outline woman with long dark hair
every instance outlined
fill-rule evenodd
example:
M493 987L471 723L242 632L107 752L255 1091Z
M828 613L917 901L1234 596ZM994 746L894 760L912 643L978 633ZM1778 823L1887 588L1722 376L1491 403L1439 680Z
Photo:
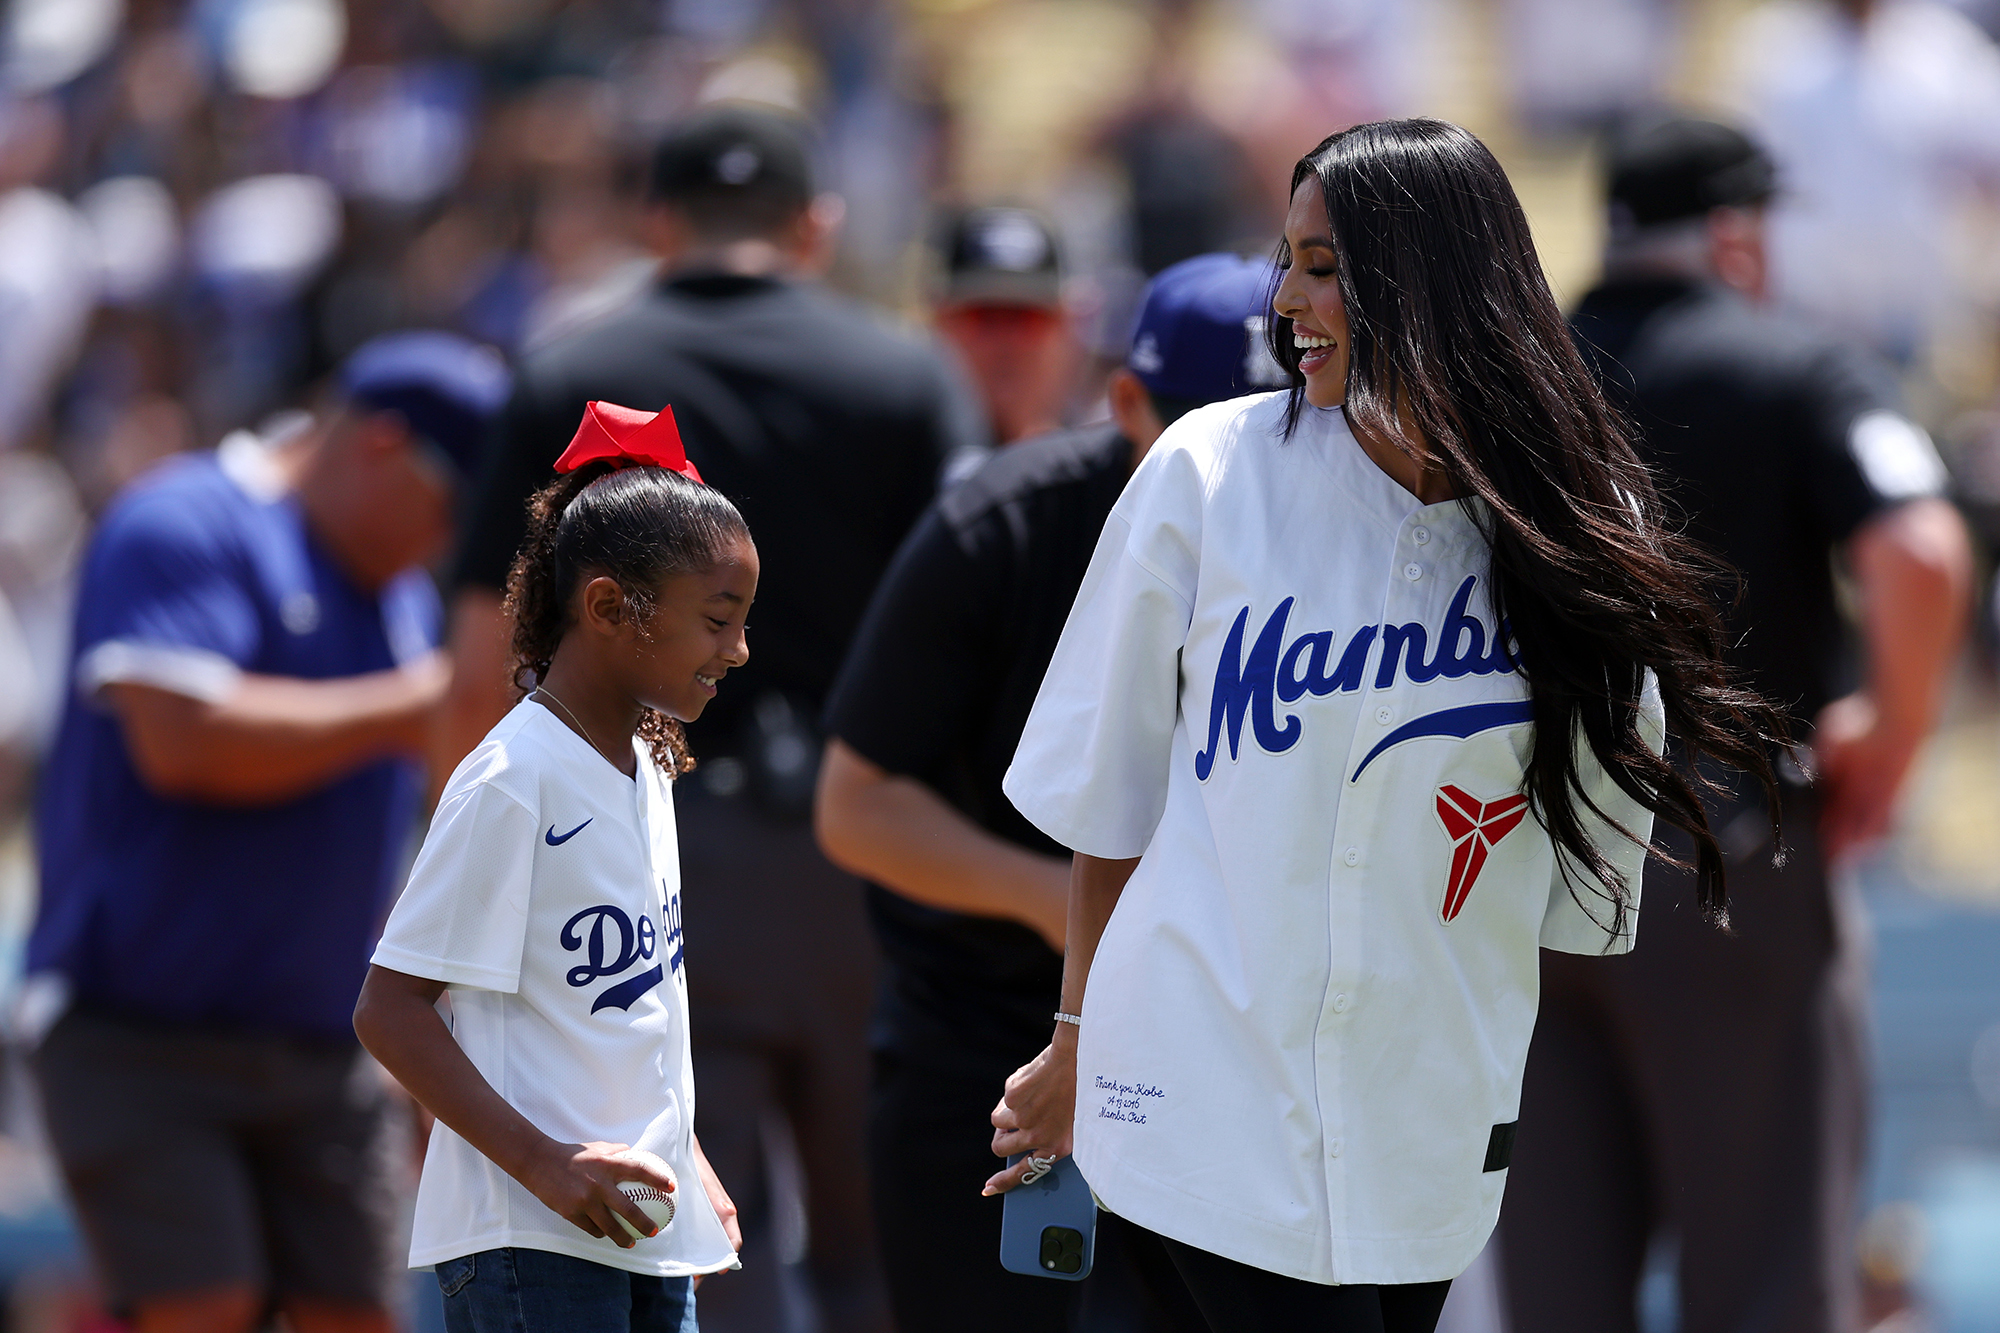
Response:
M1655 817L1690 832L1705 911L1725 915L1721 862L1690 763L1703 757L1753 772L1772 790L1766 751L1778 728L1772 710L1726 678L1710 561L1669 529L1650 477L1570 341L1506 174L1476 137L1446 122L1406 119L1333 134L1296 166L1270 332L1292 390L1191 412L1161 438L1112 513L1007 780L1008 795L1040 827L1075 851L1063 1003L1048 1050L1012 1078L996 1115L995 1153L1030 1155L988 1183L1003 1191L1070 1150L1105 1208L1156 1234L1214 1329L1430 1330L1449 1284L1483 1247L1499 1208L1537 1000L1538 948L1610 954L1633 946L1640 870Z

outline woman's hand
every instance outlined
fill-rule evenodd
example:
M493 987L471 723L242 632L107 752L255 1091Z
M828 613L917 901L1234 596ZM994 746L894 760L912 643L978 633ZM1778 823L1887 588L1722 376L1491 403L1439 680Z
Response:
M621 1181L640 1181L672 1194L678 1187L673 1177L640 1158L620 1156L630 1145L612 1143L566 1144L550 1139L518 1178L543 1204L590 1235L609 1239L622 1248L631 1248L637 1241L616 1219L622 1216L645 1237L655 1236L660 1228L618 1186Z
M1004 1095L990 1118L996 1129L991 1150L1000 1157L1022 1154L1044 1158L1059 1158L1071 1154L1076 1094L1076 1028L1066 1024L1059 1026L1048 1048L1008 1078ZM1026 1163L1018 1163L993 1175L983 1188L982 1195L1004 1193L1023 1182L1023 1174L1031 1169Z

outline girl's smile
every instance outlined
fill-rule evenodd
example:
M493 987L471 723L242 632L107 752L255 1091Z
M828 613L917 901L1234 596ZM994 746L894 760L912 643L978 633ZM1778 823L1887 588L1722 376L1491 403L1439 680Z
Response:
M683 722L693 722L718 692L719 683L729 670L749 661L745 618L755 594L759 572L758 553L748 539L738 539L709 569L670 576L660 585L642 634L635 635L631 645L634 694L637 700Z

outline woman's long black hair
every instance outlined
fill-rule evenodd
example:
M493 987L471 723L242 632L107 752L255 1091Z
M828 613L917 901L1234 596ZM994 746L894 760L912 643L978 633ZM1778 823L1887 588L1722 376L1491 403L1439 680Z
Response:
M589 578L604 576L617 582L642 631L654 608L654 593L668 576L711 570L735 542L749 538L746 524L732 503L718 491L667 469L645 465L614 470L610 462L598 461L567 474L531 497L527 538L509 572L504 607L513 622L514 686L525 695L545 678L562 636L575 621L574 597ZM654 762L669 776L691 771L694 762L680 722L649 708L641 711L636 733L647 741Z
M1536 255L1524 212L1501 166L1475 135L1447 122L1413 119L1364 124L1331 136L1298 162L1290 188L1316 177L1327 209L1351 341L1345 412L1355 432L1397 442L1415 428L1429 465L1440 467L1489 540L1494 609L1511 627L1533 699L1535 734L1524 781L1536 815L1563 852L1611 892L1614 931L1623 934L1632 891L1586 833L1585 811L1604 817L1579 780L1578 735L1623 792L1694 839L1698 899L1705 914L1727 920L1722 856L1699 797L1694 761L1706 756L1761 780L1775 826L1779 801L1769 754L1785 732L1779 715L1757 695L1737 686L1722 661L1727 639L1715 593L1729 571L1670 528L1650 473L1573 342ZM1653 671L1682 763L1655 754L1639 729L1645 672ZM1270 323L1271 348L1292 379L1287 432L1303 413L1304 387L1289 318Z

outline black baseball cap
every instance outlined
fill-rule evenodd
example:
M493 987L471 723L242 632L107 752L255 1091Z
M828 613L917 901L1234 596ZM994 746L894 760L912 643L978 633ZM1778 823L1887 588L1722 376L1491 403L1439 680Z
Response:
M944 301L949 304L968 303L1013 305L1050 308L1061 303L1061 266L1056 236L1047 221L1031 210L1017 207L991 206L971 209L956 216L947 229L943 246L945 266Z
M1732 126L1689 116L1654 117L1628 125L1613 135L1607 156L1607 195L1615 225L1641 229L1704 215L1714 208L1754 206L1770 199L1777 191L1777 171L1771 158L1750 137Z
M795 117L774 108L722 103L702 110L668 129L655 148L649 190L652 198L698 211L720 209L767 214L779 220L796 215L810 204L814 188L807 126Z

